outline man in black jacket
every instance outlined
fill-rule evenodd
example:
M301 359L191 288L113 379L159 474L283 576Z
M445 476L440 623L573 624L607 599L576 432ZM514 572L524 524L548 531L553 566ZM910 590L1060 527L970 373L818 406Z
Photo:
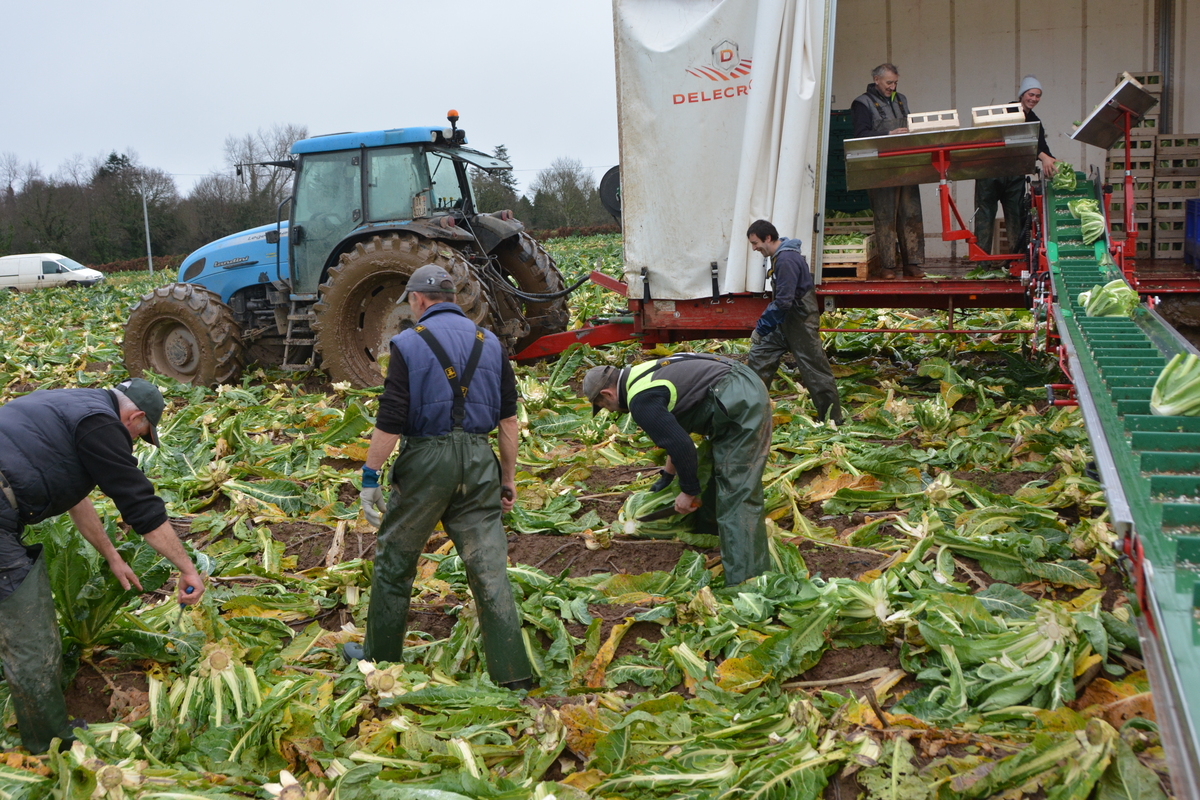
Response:
M975 181L975 205L974 230L978 245L985 253L991 253L993 246L993 236L998 204L1003 206L1006 223L1009 252L1020 253L1028 243L1029 210L1025 194L1026 181L1023 175L999 178L984 179ZM1049 150L1044 128L1034 110L1042 96L1042 86L1034 75L1025 75L1019 88L1018 100L1024 113L1026 122L1039 122L1038 152L1037 156L1046 175L1052 176L1057 162Z
M748 367L730 359L704 354L680 354L622 369L609 366L593 367L585 376L581 391L592 402L594 415L602 408L614 413L628 411L643 430L668 456L665 469L653 489L665 490L678 474L680 490L674 505L677 513L686 514L704 507L706 516L716 518L726 585L735 585L770 569L762 477L770 447L772 423L770 401L762 381ZM712 444L713 475L707 487L701 487L698 477L698 456L689 433L703 434Z
M767 277L771 277L774 297L759 319L751 338L752 344L747 364L769 388L783 355L789 351L796 361L800 382L806 387L815 406L817 420L831 419L839 424L843 421L838 390L819 335L820 313L807 261L800 251L800 239L781 239L773 223L760 219L751 224L747 232L749 242L755 251L770 259L772 265Z
M880 258L881 274L884 279L896 279L896 250L898 242L901 251L903 272L906 277L922 278L925 274L921 268L925 258L923 221L919 185L869 189L868 194L873 213L877 248ZM854 138L869 137L908 133L907 120L909 109L906 97L897 92L898 70L893 64L885 63L872 70L872 80L865 92L853 101L851 111Z
M96 486L113 500L126 523L180 570L178 600L187 605L199 601L205 584L178 539L163 504L132 454L134 436L158 445L156 427L165 405L158 388L143 379L132 379L112 389L64 389L33 392L0 406L0 653L23 744L32 753L46 752L53 738L72 739L61 684L61 644L42 546L24 546L21 537L24 526L67 512L85 539L101 554L123 589L142 588L137 576L118 553L88 495Z

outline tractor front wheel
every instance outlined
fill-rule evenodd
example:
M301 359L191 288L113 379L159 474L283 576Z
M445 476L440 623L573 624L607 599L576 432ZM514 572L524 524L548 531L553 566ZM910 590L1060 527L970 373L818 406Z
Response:
M125 327L124 340L125 364L131 376L139 376L146 370L171 377L181 382L209 386L231 383L237 379L242 367L242 347L239 328L229 307L222 302L219 295L193 284L173 284L158 288L143 296L133 308Z
M447 270L457 286L456 302L475 324L488 327L489 305L481 287L462 254L445 244L407 233L395 233L358 243L353 250L340 256L340 263L329 270L328 277L319 287L320 299L313 307L317 317L312 324L316 334L316 348L321 356L321 367L333 381L346 381L359 388L379 386L385 376L379 358L387 355L390 338L416 323L408 303L397 304L412 273L421 266L434 264Z

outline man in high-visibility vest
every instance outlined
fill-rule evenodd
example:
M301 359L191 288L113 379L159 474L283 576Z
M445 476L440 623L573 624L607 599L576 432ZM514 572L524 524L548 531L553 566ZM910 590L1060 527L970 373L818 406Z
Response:
M719 535L726 585L736 585L771 568L766 532L762 478L771 442L771 409L767 391L761 379L748 367L731 359L703 354L681 354L624 368L598 366L586 373L581 391L592 403L594 415L602 408L616 414L627 411L652 440L668 454L667 464L653 490L662 491L678 476L680 491L675 500L675 510L682 515L703 507L707 517L714 518ZM698 457L689 433L698 433L710 440L713 464L712 478L706 488L698 480Z

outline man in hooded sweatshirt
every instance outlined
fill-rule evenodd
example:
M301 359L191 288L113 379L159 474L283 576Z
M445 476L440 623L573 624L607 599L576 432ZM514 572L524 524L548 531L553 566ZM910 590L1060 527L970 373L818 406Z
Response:
M923 223L919 185L867 189L874 218L876 243L880 257L881 276L886 279L897 278L896 249L900 245L904 277L923 278L925 274L921 267L925 259ZM894 64L884 63L872 70L872 82L864 93L855 99L851 107L854 138L859 138L908 133L907 122L909 107L905 96L897 92L898 70Z
M1009 252L1017 253L1023 250L1028 241L1028 205L1025 200L1025 177L1021 175L975 181L975 203L974 230L978 245L984 252L991 253L993 244L993 234L998 204L1003 206L1008 232ZM1042 86L1034 75L1025 75L1019 87L1018 100L1024 112L1026 122L1039 122L1038 152L1037 156L1046 174L1051 176L1057 162L1049 151L1044 128L1033 110L1042 97Z
M772 280L774 297L759 319L751 336L752 345L746 363L769 388L783 356L790 351L797 364L799 381L807 388L815 407L817 419L842 423L843 416L836 384L819 335L820 312L809 267L800 249L800 239L781 239L772 222L760 219L751 224L746 234L752 249L772 261L768 275Z

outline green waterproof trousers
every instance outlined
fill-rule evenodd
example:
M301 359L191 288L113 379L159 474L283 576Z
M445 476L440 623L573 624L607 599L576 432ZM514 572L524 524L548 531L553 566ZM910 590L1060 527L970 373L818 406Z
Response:
M1028 222L1025 206L1025 176L1008 177L975 181L975 200L974 231L978 246L986 253L992 253L994 229L998 206L1003 206L1006 223L1009 252L1016 253L1023 251L1023 233Z
M34 564L18 588L0 603L0 654L23 745L32 754L46 753L55 737L68 741L73 738L67 715L62 687L62 653L60 636L44 553L40 545L26 548Z
M739 363L715 384L703 401L676 417L685 430L706 436L710 440L713 463L712 478L702 492L698 523L702 526L715 524L719 538L726 585L735 585L767 571L771 566L764 513L764 494L762 480L771 442L771 410L767 391L761 379L749 368Z
M818 420L831 419L840 424L843 418L837 387L819 333L820 316L814 291L809 290L799 301L795 302L780 326L750 348L747 364L769 388L781 360L786 353L791 353L798 367L798 378L808 391L815 407Z
M377 537L377 547L363 655L371 661L401 662L410 599L419 557L440 520L463 562L477 608L489 675L499 685L530 678L532 673L521 632L520 618L507 574L507 541L501 522L499 464L486 434L472 434L457 430L442 436L405 439L392 470L390 495Z

